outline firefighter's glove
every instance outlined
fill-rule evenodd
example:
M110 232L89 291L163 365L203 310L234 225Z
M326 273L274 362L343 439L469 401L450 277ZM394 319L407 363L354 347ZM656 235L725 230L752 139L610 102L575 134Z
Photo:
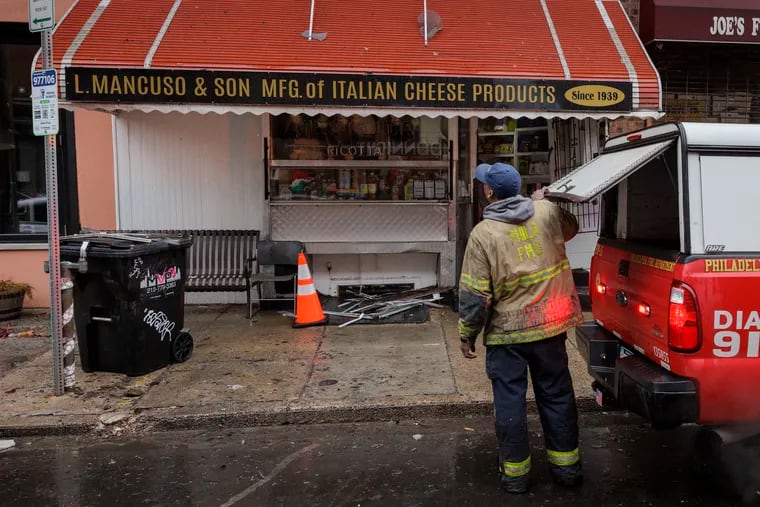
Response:
M464 357L468 359L472 359L477 357L475 353L476 347L476 341L477 337L470 338L464 337L460 337L460 349Z

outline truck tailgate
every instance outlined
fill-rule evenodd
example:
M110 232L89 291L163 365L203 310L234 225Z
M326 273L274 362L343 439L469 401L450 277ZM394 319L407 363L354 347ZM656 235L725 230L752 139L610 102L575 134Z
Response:
M653 255L634 252L611 241L600 241L592 261L592 307L594 318L607 329L630 346L666 369L670 369L667 339L669 300L675 266L673 253Z

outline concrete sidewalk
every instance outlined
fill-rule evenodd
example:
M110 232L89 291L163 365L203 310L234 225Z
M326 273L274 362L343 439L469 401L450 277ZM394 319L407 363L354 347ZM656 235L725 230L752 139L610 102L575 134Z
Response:
M253 324L246 321L244 308L236 306L188 306L185 321L197 345L190 360L140 377L77 371L78 392L54 397L51 388L51 360L49 352L12 369L0 379L0 393L3 401L0 416L0 436L100 431L115 434L156 429L408 419L420 417L486 414L492 411L490 385L484 371L484 349L479 343L477 360L464 360L459 350L455 312L432 309L430 321L420 324L333 326L291 329L291 319L275 313L261 313ZM593 404L586 366L575 348L574 340L568 340L570 365L580 406L589 409Z

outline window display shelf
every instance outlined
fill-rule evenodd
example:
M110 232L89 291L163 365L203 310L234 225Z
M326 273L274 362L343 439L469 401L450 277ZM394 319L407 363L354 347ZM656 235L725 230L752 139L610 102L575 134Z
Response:
M281 115L273 118L270 124L269 181L269 202L335 203L340 202L444 202L452 199L451 144L448 137L448 120L440 118L403 118L354 115L350 117L332 116Z
M449 168L449 160L444 160L426 161L422 160L418 161L410 160L270 160L270 167L297 168L301 168L305 169L314 168L334 168L363 169L386 168L409 168L421 170L426 169L435 169L440 170Z
M273 206L310 205L341 206L386 206L390 205L413 206L448 205L448 200L412 200L408 201L396 200L377 200L373 201L367 200L350 199L332 200L325 198L309 198L303 197L289 200L274 200L269 203Z
M478 132L478 136L483 137L504 136L514 136L515 132L513 131L509 131L511 132Z
M516 132L519 133L538 132L547 130L547 126L537 126L533 127L520 127L516 129Z
M301 200L310 201L441 201L450 199L449 164L439 162L407 162L402 166L396 163L378 165L378 161L280 161L289 163L285 165L271 164L270 193L272 201L280 200L293 201Z
M551 180L549 164L549 127L545 120L508 120L484 120L479 123L480 128L477 134L477 154L478 162L490 163L503 162L511 164L520 172L523 183L522 193L527 196L536 189L549 184ZM492 130L499 125L503 126L504 130L496 131Z

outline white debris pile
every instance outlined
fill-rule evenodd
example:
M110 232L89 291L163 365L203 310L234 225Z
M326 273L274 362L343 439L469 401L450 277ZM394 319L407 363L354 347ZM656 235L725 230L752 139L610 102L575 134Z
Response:
M429 288L374 295L346 290L348 297L338 307L342 311L323 311L328 315L352 319L337 326L344 327L362 320L380 321L416 308L427 307L442 309L448 307L444 304L444 295L452 291L452 288L429 287Z

